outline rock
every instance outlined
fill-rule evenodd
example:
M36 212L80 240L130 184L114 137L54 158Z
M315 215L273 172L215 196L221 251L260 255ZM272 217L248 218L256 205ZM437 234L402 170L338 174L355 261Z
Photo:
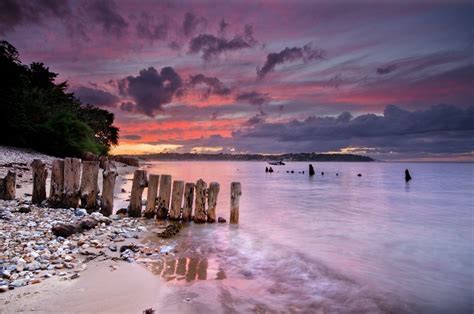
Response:
M324 172L321 172L321 175L324 176Z
M86 209L82 208L76 208L74 214L76 215L74 216L82 217L87 215L87 213Z
M83 230L89 230L96 227L99 223L99 221L92 217L85 217L80 220L78 224L80 229Z
M16 288L26 285L26 281L23 279L17 279L10 283L10 287L11 286L15 288Z
M73 274L70 278L72 280L79 278L81 276L77 273Z
M180 231L181 227L181 225L179 224L171 224L167 226L163 232L157 234L158 237L163 238L170 238L176 235Z
M126 191L123 187L121 190L122 193L126 193Z
M363 176L359 173L359 174L356 175L359 177Z
M41 283L41 280L37 279L32 279L34 280L30 281L30 284L36 284Z
M222 217L218 217L218 223L226 223L226 219Z
M113 252L116 252L117 250L117 246L113 245L109 245L111 246L108 246L109 250Z
M271 168L273 167L269 167L268 171L269 173L273 173L275 171Z
M122 208L118 210L117 210L116 214L118 215L122 215L126 216L128 211L128 209L126 208Z
M1 285L0 288L0 292L4 292L8 291L8 285Z
M52 231L54 235L67 238L68 237L77 232L77 227L74 225L70 224L58 223L52 227Z
M31 210L30 207L20 207L18 211L21 213L30 213Z
M119 215L114 214L116 215L111 215L109 218L116 221L116 220L120 220L122 217Z

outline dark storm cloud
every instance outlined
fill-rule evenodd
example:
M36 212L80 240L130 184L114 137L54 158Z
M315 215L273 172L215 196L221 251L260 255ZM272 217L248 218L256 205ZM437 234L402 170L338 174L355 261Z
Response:
M144 113L150 116L154 116L155 112L161 110L163 105L171 102L183 86L182 80L179 74L171 67L163 67L159 73L154 67L148 67L150 68L141 70L138 76L129 76L119 81L119 90L121 94L132 98L135 104L126 103L122 103L121 109L127 111L134 111Z
M128 135L123 135L122 134L121 139L134 140L140 140L142 137L139 135L132 134Z
M351 114L347 112L343 113L336 117L309 117L302 121L294 120L287 123L260 123L251 128L247 128L233 133L233 142L243 150L262 151L275 151L276 149L286 151L325 151L336 150L352 146L373 148L375 152L383 153L396 152L455 153L465 153L474 151L474 105L465 109L450 105L436 105L426 110L414 111L405 110L395 106L387 106L383 116L372 114L365 114L353 118Z
M308 44L302 47L294 47L290 48L288 47L281 51L277 53L271 53L267 55L266 63L262 67L257 69L257 74L259 78L263 78L267 74L275 69L276 65L281 64L292 61L301 60L307 62L313 60L320 59L324 58L325 51L320 49L312 48L311 44Z
M398 68L396 64L393 64L389 65L377 68L376 73L380 75L382 75L390 73L394 71Z
M221 96L230 95L231 89L229 88L216 77L208 77L202 74L198 74L196 75L191 75L190 80L188 84L191 87L195 87L196 85L203 84L207 86L207 89L203 97L208 97L212 94L221 95Z
M257 42L253 36L253 31L251 25L246 25L243 35L236 35L230 40L223 37L219 37L209 34L202 34L195 37L191 41L189 47L189 52L192 54L202 53L202 57L206 62L218 57L221 54L228 51L233 51L253 47Z
M249 119L244 123L244 126L252 126L256 125L265 121L267 115L264 111L260 110L261 111Z
M166 39L168 34L169 28L169 23L167 19L161 19L156 23L153 17L145 13L144 12L136 25L136 30L137 36L143 38L153 40L161 40Z
M70 9L68 1L41 0L33 1L2 0L0 3L0 34L3 34L13 29L18 25L30 23L39 23L45 19L52 17L63 18L70 15Z
M238 94L235 99L238 101L243 101L248 103L252 105L261 106L267 103L271 100L270 96L266 93L262 93L254 91L249 91L251 92L246 92Z
M80 99L82 103L103 107L110 107L115 106L119 99L118 97L108 92L99 89L82 86L77 88L73 91L76 97Z
M187 37L189 37L195 33L200 25L202 25L206 23L205 19L197 17L196 15L188 11L185 15L183 22L182 28L183 34Z
M118 37L122 36L129 25L128 23L119 13L115 2L111 0L96 0L89 3L88 6L90 13L97 22L102 25L103 28L106 33L114 35Z

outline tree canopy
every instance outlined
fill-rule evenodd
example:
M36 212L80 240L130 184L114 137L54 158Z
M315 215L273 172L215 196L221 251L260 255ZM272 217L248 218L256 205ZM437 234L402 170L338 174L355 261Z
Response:
M67 82L56 83L55 80L58 74L52 72L43 63L35 62L27 66L21 63L17 49L6 41L0 41L0 144L12 146L32 148L45 153L57 156L81 156L86 152L97 154L107 154L111 146L118 144L119 134L119 129L113 125L114 119L114 114L106 110L86 104L82 104L73 94L67 92Z

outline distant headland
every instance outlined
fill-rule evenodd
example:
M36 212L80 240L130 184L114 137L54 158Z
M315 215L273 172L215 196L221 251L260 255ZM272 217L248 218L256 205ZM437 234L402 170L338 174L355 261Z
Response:
M222 161L281 161L279 160L288 161L313 161L326 162L324 161L333 162L371 162L375 160L370 157L366 156L351 154L332 154L310 153L298 153L276 154L228 154L222 153L218 154L176 153L158 153L154 154L137 155L133 156L145 160L177 161Z

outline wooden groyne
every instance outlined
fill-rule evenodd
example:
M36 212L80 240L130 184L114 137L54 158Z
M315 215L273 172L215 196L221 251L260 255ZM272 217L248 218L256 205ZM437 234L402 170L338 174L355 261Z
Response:
M172 180L172 175L162 174L153 174L147 175L145 170L135 170L132 185L132 189L128 211L128 216L137 217L143 216L148 219L155 218L158 220L170 220L177 221L201 223L225 222L226 220L221 217L217 218L217 201L220 189L219 183L215 182L211 182L208 187L206 182L200 179L195 183L178 180ZM241 184L234 181L231 185L231 198L230 221L234 224L238 224L239 220L239 201L241 193ZM143 203L141 199L144 187L148 188L145 208L142 213Z
M89 161L73 158L57 159L52 162L49 198L46 194L46 182L48 171L45 163L37 158L31 164L33 177L32 198L32 204L46 204L51 207L62 208L84 208L89 212L99 211L106 216L110 216L113 212L115 182L118 175L114 164L107 160L102 161L88 156ZM196 183L173 180L171 175L147 174L146 170L134 170L129 206L127 210L128 217L136 217L155 218L159 220L169 220L200 223L226 222L226 219L217 215L217 202L220 190L220 184L216 182L211 182L208 187L207 183L200 178ZM15 198L16 176L15 172L9 171L5 178L0 178L0 199L11 200ZM241 185L237 182L231 182L231 194L230 223L235 224L239 223L239 201L241 193ZM102 173L103 180L101 189L99 185L99 168L104 169ZM145 188L147 188L147 194L146 203L141 199ZM141 210L145 204L145 211Z

